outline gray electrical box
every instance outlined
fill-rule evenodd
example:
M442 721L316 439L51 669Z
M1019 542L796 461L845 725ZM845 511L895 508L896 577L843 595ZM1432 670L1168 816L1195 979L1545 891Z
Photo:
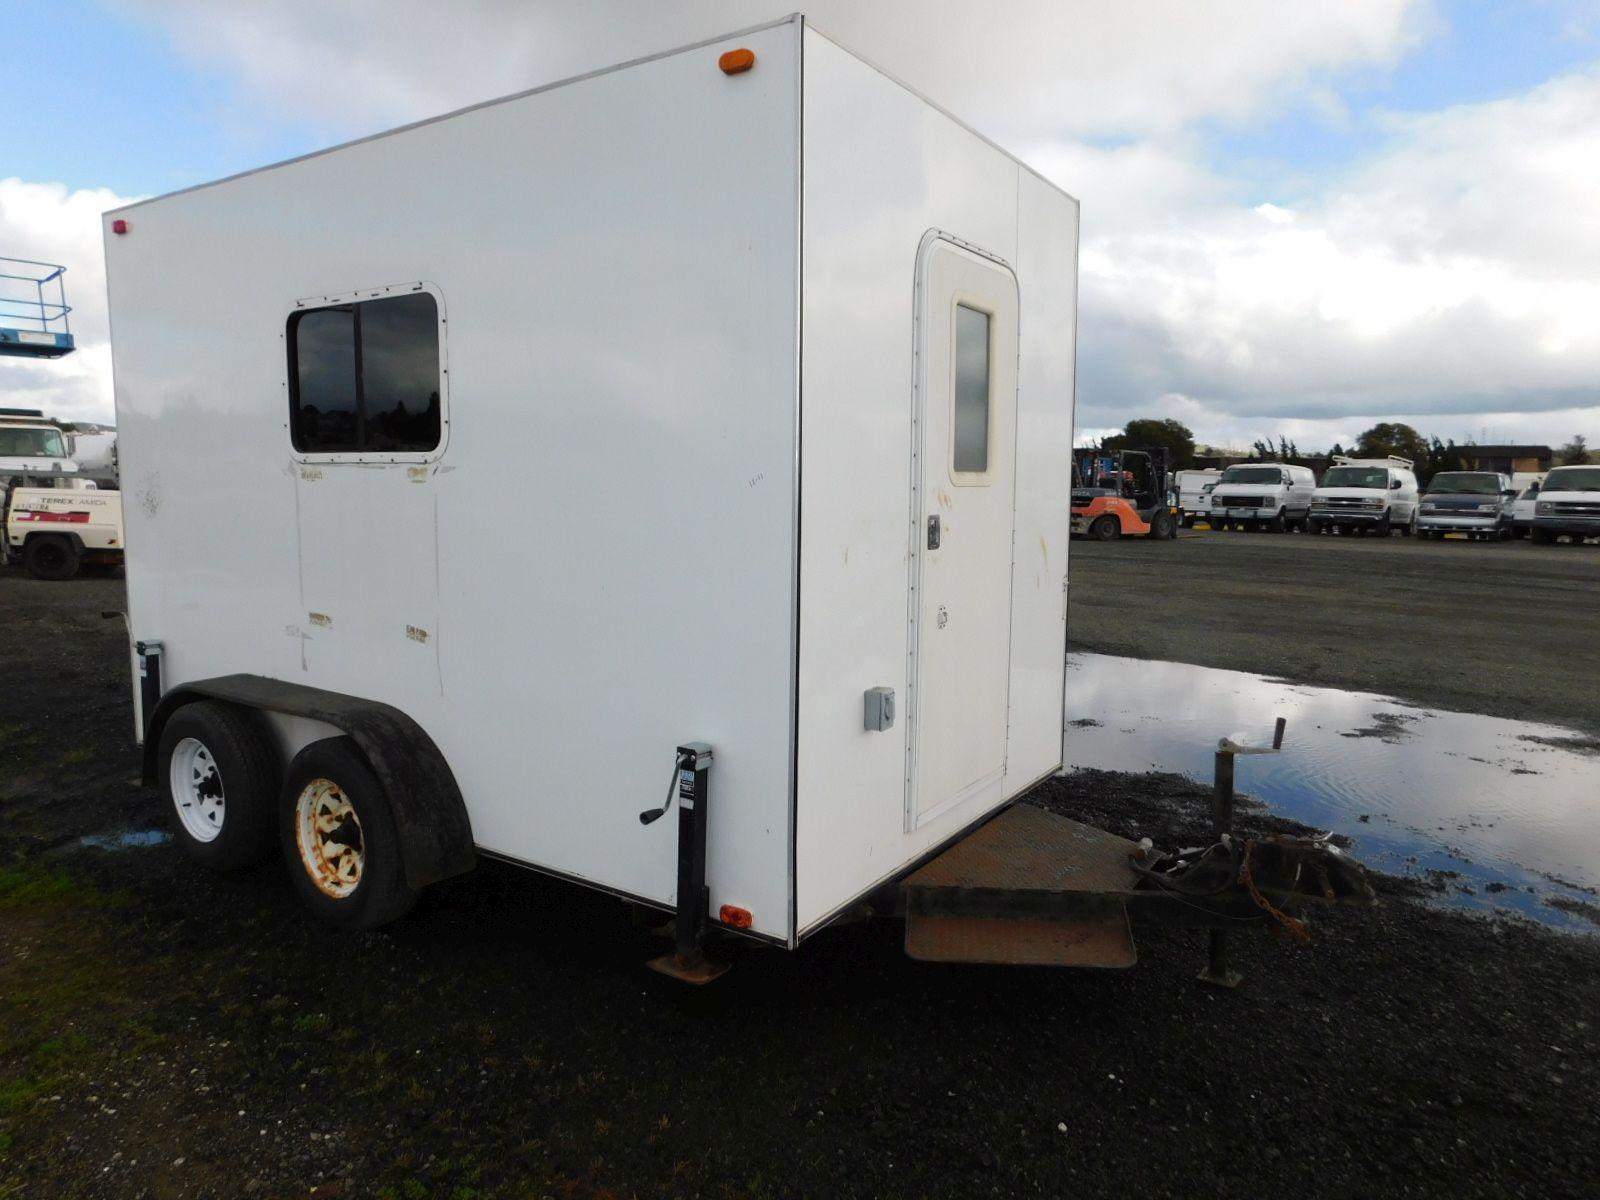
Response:
M895 698L893 689L886 687L873 687L864 692L864 728L868 731L884 731L893 727L895 716Z

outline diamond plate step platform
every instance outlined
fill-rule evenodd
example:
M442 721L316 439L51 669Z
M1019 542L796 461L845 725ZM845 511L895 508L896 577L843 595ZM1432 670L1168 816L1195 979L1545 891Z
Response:
M913 958L932 961L1112 968L1132 967L1137 959L1126 902L1139 880L1128 862L1136 843L1025 803L1009 808L912 874L903 884L906 904L905 950Z

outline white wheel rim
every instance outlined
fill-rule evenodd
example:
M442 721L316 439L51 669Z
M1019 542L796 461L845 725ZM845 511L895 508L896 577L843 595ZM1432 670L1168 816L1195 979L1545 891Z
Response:
M225 816L225 796L222 778L212 755L206 746L196 738L185 737L175 746L169 766L169 777L171 792L180 822L185 832L197 842L208 843L216 838L222 830Z
M364 841L360 822L355 810L337 783L323 777L308 783L297 796L295 818L295 839L302 865L313 882L323 894L336 899L347 897L359 886L364 864Z

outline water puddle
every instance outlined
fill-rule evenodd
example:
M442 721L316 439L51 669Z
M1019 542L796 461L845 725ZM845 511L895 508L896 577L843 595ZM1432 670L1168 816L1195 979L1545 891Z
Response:
M141 830L109 835L88 835L79 839L79 845L90 848L115 851L147 847L164 844L172 840L172 834L163 830Z
M1068 659L1065 754L1066 766L1126 771L1172 771L1210 782L1217 738L1243 731L1253 742L1269 741L1274 718L1288 718L1285 753L1237 759L1237 786L1285 817L1351 837L1357 857L1376 869L1400 876L1447 872L1445 902L1471 907L1511 909L1550 925L1600 934L1600 739L1547 725L1420 708L1381 695L1312 687L1241 672L1091 654L1071 654Z

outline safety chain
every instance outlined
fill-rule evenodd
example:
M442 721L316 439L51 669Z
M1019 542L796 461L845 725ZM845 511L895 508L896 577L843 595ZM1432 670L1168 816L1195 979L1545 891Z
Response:
M1308 924L1304 921L1289 915L1274 906L1263 894L1256 885L1251 872L1251 855L1255 842L1246 840L1240 871L1240 876L1255 903L1284 926L1286 930L1302 944L1309 944L1311 940Z

